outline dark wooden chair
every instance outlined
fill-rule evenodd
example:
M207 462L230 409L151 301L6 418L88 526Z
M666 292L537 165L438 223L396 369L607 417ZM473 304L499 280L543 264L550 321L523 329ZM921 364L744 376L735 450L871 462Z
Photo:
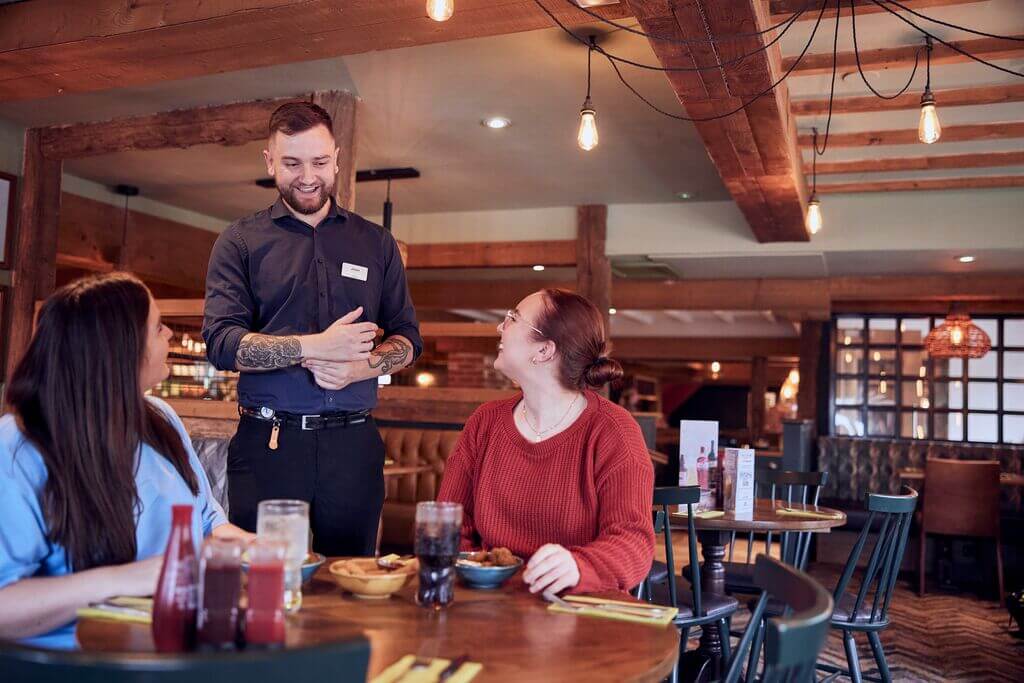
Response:
M847 671L825 664L819 664L818 668L826 671L846 673L856 683L863 681L854 634L861 631L867 635L882 680L888 682L891 678L879 635L889 624L888 610L902 560L918 496L914 489L904 486L901 495L867 494L868 518L852 550L833 594L835 606L831 620L831 627L842 631L848 666ZM866 547L871 547L870 556L858 587L854 589L851 582Z
M817 505L821 489L828 481L828 472L781 471L768 469L757 472L760 479L757 484L759 492L769 499L785 501L788 506L794 503L808 503ZM723 564L725 568L725 588L728 593L754 594L760 592L754 580L753 550L757 539L753 530L746 533L746 548L745 559L737 562L735 555L737 532L733 531L730 536L726 560ZM771 556L776 549L780 560L801 570L805 569L809 556L813 533L809 531L800 532L792 531L779 533L769 532L765 535L765 554ZM688 566L684 571L684 575L688 575Z
M699 626L703 628L717 628L722 644L723 662L729 661L730 634L730 621L738 606L737 600L733 597L704 593L702 588L693 505L700 501L700 488L696 486L683 487L658 487L654 489L653 504L658 509L655 515L655 533L664 532L666 577L664 581L645 581L640 594L651 602L676 607L679 612L673 623L681 630L680 655L685 655L690 629ZM692 580L688 586L681 576L676 576L671 527L669 521L670 507L685 505L687 510L689 564L695 567ZM692 658L686 663L692 673L701 670L704 663ZM678 679L678 665L672 676L673 683Z
M833 601L827 590L811 576L776 559L763 555L758 555L754 564L753 580L762 592L752 612L751 618L735 650L724 683L737 683L741 681L807 681L812 679L817 657L824 645L828 633ZM780 611L784 616L763 618L769 600L783 607ZM758 677L761 643L764 643L764 670Z
M918 594L923 595L925 591L926 565L926 539L928 534L982 538L994 540L996 556L998 601L1003 604L1003 572L999 507L1000 495L1000 463L996 461L937 459L927 459L925 469L925 486L923 494L918 564Z
M266 651L251 650L233 653L194 653L186 655L115 654L74 651L47 650L0 642L0 677L6 683L193 683L197 681L216 681L220 683L276 683L281 681L320 680L344 683L365 683L370 651L369 641L361 636L350 640L311 647Z

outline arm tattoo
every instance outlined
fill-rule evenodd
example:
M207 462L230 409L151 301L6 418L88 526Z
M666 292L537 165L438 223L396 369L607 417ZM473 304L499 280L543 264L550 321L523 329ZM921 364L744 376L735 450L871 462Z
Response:
M387 374L394 370L400 369L406 366L411 359L413 349L410 343L403 338L393 337L384 341L372 351L368 360L369 367L374 369L379 368L382 374Z
M249 334L243 338L239 345L236 355L236 363L241 368L262 370L288 367L299 363L303 360L301 342L295 337L280 337L258 334Z

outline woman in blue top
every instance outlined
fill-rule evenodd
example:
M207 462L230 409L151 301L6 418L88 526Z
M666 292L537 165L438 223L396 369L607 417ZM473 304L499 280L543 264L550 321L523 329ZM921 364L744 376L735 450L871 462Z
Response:
M159 310L145 286L132 275L118 273L76 281L58 290L43 304L29 349L15 369L6 395L11 412L0 420L0 638L53 647L74 647L73 622L77 608L118 595L145 596L153 594L170 528L171 505L183 503L194 505L193 529L196 540L208 535L248 538L252 535L226 522L179 417L164 402L144 396L144 391L166 378L169 329L161 323Z

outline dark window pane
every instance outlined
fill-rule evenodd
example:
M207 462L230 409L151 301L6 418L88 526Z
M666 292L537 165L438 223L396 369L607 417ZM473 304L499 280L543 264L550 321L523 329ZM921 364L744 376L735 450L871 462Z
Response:
M869 357L868 370L871 375L883 375L893 376L895 373L895 351L890 349L869 349Z
M934 438L940 440L963 441L963 419L961 413L936 413L934 416L934 427L935 431Z
M975 442L996 442L998 439L998 424L997 415L993 414L986 414L970 413L968 416L968 441Z
M835 428L836 435L855 436L864 436L865 430L860 409L836 409L834 422Z
M842 374L862 374L864 367L864 349L853 347L845 348L841 347L837 349L836 363L837 373Z
M895 415L894 411L868 411L868 436L894 436L895 428Z
M874 344L895 344L896 340L896 320L893 318L876 318L869 320L869 343Z
M835 403L838 405L860 405L864 400L864 383L862 380L850 379L839 379L836 383L836 390Z
M888 406L895 404L895 381L884 379L871 379L868 385L868 405L875 405Z
M902 382L901 393L901 404L904 406L926 409L930 407L930 399L928 393L928 380L920 379L913 381L906 381Z
M906 411L901 414L901 431L900 436L904 438L919 439L924 439L928 438L928 425L927 412L923 411Z
M993 410L997 410L997 385L993 382L987 382L973 381L968 384L968 409Z

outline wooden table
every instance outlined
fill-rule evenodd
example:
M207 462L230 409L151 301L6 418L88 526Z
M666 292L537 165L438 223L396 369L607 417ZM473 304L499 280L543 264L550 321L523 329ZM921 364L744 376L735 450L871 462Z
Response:
M926 481L924 469L905 468L898 471L898 475L900 479L908 482L923 483ZM1000 484L1005 487L1016 486L1020 487L1024 486L1024 475L1012 473L1000 473Z
M725 549L729 542L732 532L808 532L825 533L846 523L846 515L841 511L825 507L795 503L791 505L779 500L756 499L752 516L738 518L734 512L727 512L721 517L706 519L697 516L694 520L704 561L701 566L702 589L706 592L725 596L725 569L724 565ZM721 642L717 628L703 628L698 650L711 658L713 675L717 677L721 669ZM788 507L825 513L835 517L818 519L778 515L777 508ZM671 515L672 529L687 529L687 520L685 516Z
M300 646L340 640L361 633L370 640L371 650L368 675L370 679L406 654L452 658L466 652L485 666L477 681L598 680L658 682L669 675L678 656L679 636L675 626L662 627L549 612L541 599L528 593L517 574L498 590L473 590L458 585L454 603L438 613L415 605L415 580L389 600L362 600L341 592L328 573L329 560L304 589L303 609L288 619L287 646ZM84 618L77 626L77 637L84 651L153 651L149 626ZM621 594L605 594L616 599L631 599Z

